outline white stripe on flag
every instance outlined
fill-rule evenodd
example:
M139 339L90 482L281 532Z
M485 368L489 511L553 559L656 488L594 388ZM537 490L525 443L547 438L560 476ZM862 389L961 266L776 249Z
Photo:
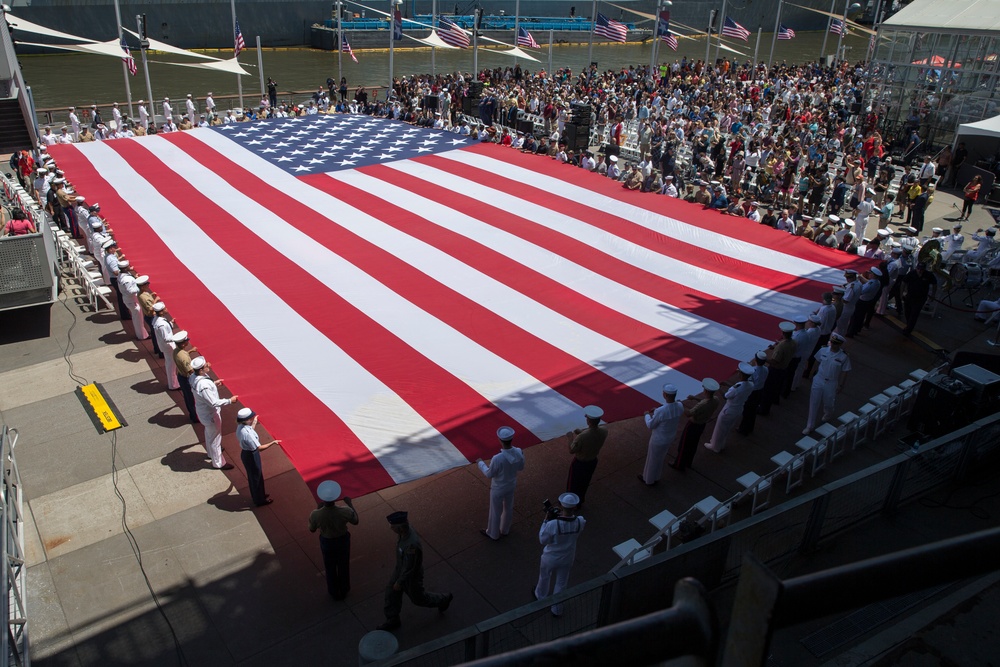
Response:
M773 291L729 277L654 251L628 240L609 236L607 232L588 223L548 208L522 200L518 204L515 212L518 216L571 237L619 260L656 275L668 276L677 283L707 293L719 299L746 306L779 318L788 319L814 308L814 303L794 296ZM416 162L394 162L389 166L431 183L438 184L503 210L510 206L510 195L486 186Z
M777 271L826 284L840 284L843 280L843 269L833 268L792 255L729 237L723 233L702 229L618 200L599 193L544 174L527 170L513 164L469 151L460 153L450 152L438 154L442 157L473 166L519 182L527 183L552 194L622 217L658 233L665 234L675 239Z
M83 154L101 175L148 224L184 265L188 267L264 347L308 390L343 419L398 484L467 463L466 458L419 414L270 290L144 179L111 148L103 144L92 146ZM165 163L174 170L181 166L190 173L197 167L186 155L172 155L173 145L160 137L148 137L142 144L150 150L166 156ZM420 443L419 453L399 447L398 432L411 433ZM242 196L234 191L217 204L233 207ZM205 129L197 134L219 136L214 131ZM206 178L206 170L200 168L199 178Z

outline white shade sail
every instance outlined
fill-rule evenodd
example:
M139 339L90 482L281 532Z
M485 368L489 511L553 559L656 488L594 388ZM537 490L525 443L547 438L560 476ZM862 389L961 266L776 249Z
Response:
M187 67L243 75L250 76L251 74L245 70L235 57L227 60L216 60L211 62L197 63L186 63L163 61L149 61L160 64Z
M27 20L17 17L10 13L6 13L5 17L7 21L15 30L29 33L81 42L96 43L96 41L47 28Z
M163 42L150 38L148 38L151 49L162 52L191 57L212 61L220 61L220 59L207 55L179 48ZM139 38L138 33L123 27L122 29L129 34Z
M61 45L24 42L19 42L19 44L44 48L48 48L109 56L121 59L126 57L117 39L101 43L65 44Z

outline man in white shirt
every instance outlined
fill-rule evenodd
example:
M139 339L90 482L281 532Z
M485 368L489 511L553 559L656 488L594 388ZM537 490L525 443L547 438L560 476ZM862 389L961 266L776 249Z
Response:
M209 91L205 101L206 114L210 118L215 112L216 105L213 98L213 92Z
M204 357L197 357L191 362L192 374L189 378L195 398L196 413L199 420L204 427L205 435L205 447L211 459L214 468L224 470L231 470L234 466L226 461L222 448L221 417L221 407L234 403L239 399L236 395L228 399L220 398L217 387L223 384L222 380L213 380L207 376L207 363Z
M669 449L675 439L681 416L685 412L682 404L676 401L677 387L672 384L666 384L661 388L665 404L653 410L647 411L644 416L646 425L651 431L643 473L637 476L646 486L655 486L661 477L663 465Z
M186 97L185 105L186 109L186 117L193 126L197 123L197 109L191 94L189 93Z
M162 104L163 114L166 121L172 121L172 107L169 98L165 97Z
M665 179L663 188L661 193L673 198L677 198L679 195L676 185L674 183L674 176L667 176Z
M138 112L139 122L144 129L148 131L149 127L149 114L145 104L144 100L139 100L138 105Z
M79 141L80 131L81 125L78 117L75 111L75 107L69 107L69 120L72 131L72 141ZM71 143L67 141L61 141L61 143Z

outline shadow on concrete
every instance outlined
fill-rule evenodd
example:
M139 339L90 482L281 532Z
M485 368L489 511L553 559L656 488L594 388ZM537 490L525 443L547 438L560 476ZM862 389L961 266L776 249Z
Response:
M46 338L51 334L51 303L43 305L4 311L0 312L0 345L31 340Z
M190 445L186 445L169 452L160 459L161 463L169 467L172 471L179 472L192 472L210 467L210 462L208 456L200 448L198 442Z
M247 496L231 493L236 490L234 486L230 481L230 486L224 491L218 493L209 498L206 502L218 509L229 512L236 512L251 511L254 507Z
M140 394L147 395L155 395L163 393L166 390L163 383L158 379L152 378L150 379L141 381L131 385L131 389Z
M176 414L168 414L176 409L172 407L159 411L148 418L147 422L151 424L173 429L187 426L193 423L186 413Z
M106 344L111 345L119 344L127 342L132 339L132 335L123 330L114 330L116 331L109 332L99 337L100 341Z

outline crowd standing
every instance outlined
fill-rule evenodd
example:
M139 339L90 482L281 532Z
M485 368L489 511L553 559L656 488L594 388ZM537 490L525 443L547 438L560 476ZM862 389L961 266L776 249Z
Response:
M664 405L644 415L651 436L640 482L655 487L673 446L672 468L682 472L693 465L700 446L719 455L735 434L751 435L758 415L767 415L808 378L810 395L804 435L830 417L852 367L845 345L893 307L910 334L956 252L998 268L996 228L977 231L975 248L965 249L961 225L923 235L924 215L939 183L954 182L968 154L963 145L935 156L915 154L921 142L910 140L900 160L880 133L877 113L862 106L866 84L864 64L755 66L723 60L711 66L684 58L652 70L641 65L610 71L561 69L551 74L512 68L398 78L382 96L331 78L302 104L281 103L272 79L257 108L221 112L209 92L201 105L189 94L177 112L168 97L160 105L163 121L158 127L144 99L134 121L113 104L109 125L93 105L84 124L73 106L58 133L46 127L38 152L15 154L10 166L64 230L84 243L115 292L118 311L140 341L153 335L154 350L167 364L167 390L180 389L190 419L203 423L205 447L214 468L231 469L221 449L221 409L239 398L219 396L223 381L210 376L211 365L199 355L144 276L129 263L99 205L76 191L45 148L57 143L101 141L231 123L325 113L365 113L448 131L561 162L620 182L623 188L685 200L696 206L802 237L824 247L870 260L864 271L846 270L843 283L817 296L815 307L780 325L775 343L736 365L730 380L703 379L702 392L678 401L676 386L663 385ZM591 405L584 409L585 428L568 433L569 475L558 506L546 512L538 537L542 550L535 598L553 595L566 587L585 520L579 513L608 435L601 408ZM350 532L359 516L337 483L329 480L318 486L319 508L309 516L309 530L319 532L330 597L341 600L349 591ZM386 517L397 537L396 564L385 592L385 630L400 628L404 593L417 605L447 610L454 596L424 590L421 542L405 511ZM489 513L483 535L496 542L511 532L517 475L526 465L513 428L503 427L496 433L502 448L489 462L476 462L491 484ZM238 438L254 504L268 504L259 452L281 441L259 442L256 413L246 407L237 412ZM982 182L977 178L964 186L963 222L978 202ZM30 222L16 215L4 225L8 234L31 233ZM1000 318L1000 302L982 301L976 319ZM579 127L596 128L598 151L588 141L573 140ZM714 417L716 423L707 442L701 439Z

